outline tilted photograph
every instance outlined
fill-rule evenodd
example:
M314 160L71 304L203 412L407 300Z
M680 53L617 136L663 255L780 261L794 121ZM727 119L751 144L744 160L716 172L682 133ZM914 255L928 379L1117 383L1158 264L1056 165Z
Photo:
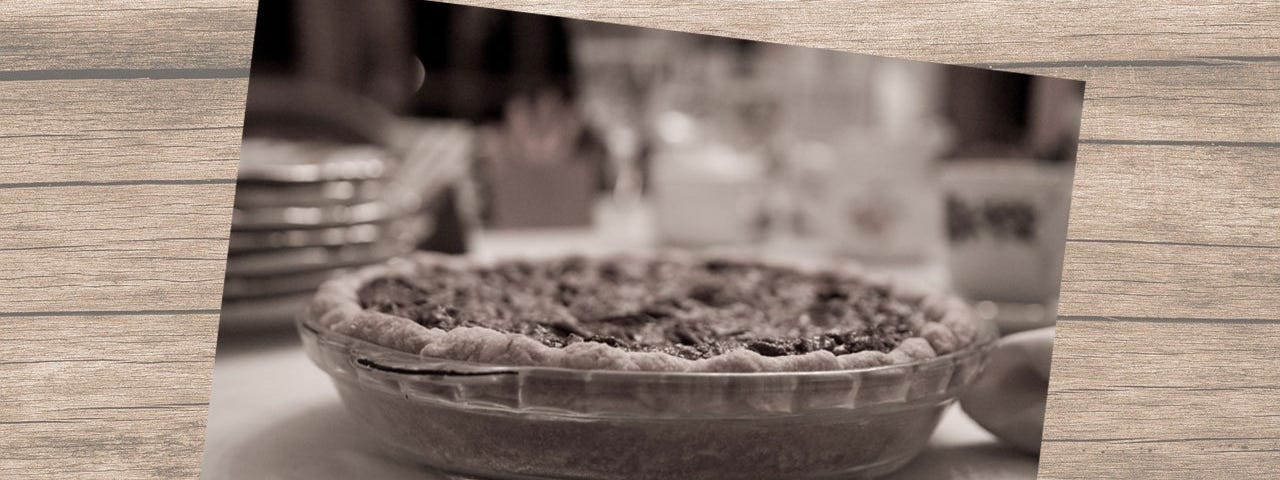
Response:
M1084 88L1079 81L416 0L291 0L259 4L232 219L202 474L204 479L1032 479L1036 476Z

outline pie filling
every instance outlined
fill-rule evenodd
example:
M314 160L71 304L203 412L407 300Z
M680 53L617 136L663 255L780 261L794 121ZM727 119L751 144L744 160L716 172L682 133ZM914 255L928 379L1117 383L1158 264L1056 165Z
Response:
M739 260L712 260L689 262L660 259L567 257L550 260L502 262L459 271L436 265L416 276L399 276L374 279L357 291L361 308L407 318L425 327L449 330L460 327L480 327L524 335L548 346L557 348L580 342L598 342L631 352L661 352L691 360L704 359L743 348L767 356L799 355L823 349L837 355L867 351L890 352L904 340L919 336L927 315L918 304L891 296L886 287L838 273L809 273L786 267Z

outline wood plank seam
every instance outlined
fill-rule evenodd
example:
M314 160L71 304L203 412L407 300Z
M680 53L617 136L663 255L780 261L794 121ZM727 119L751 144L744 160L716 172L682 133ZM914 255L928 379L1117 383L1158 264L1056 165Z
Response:
M186 68L136 69L120 68L74 69L22 70L0 71L0 81L95 80L138 79L168 80L177 79L212 79L249 78L249 69L241 67L215 67Z
M1123 322L1146 323L1197 323L1250 325L1267 324L1280 324L1280 318L1219 318L1197 317L1193 318L1183 317L1152 317L1085 315L1063 315L1058 317L1058 322L1111 322L1116 323Z
M96 181L60 181L38 182L6 183L0 183L0 189L48 188L53 187L102 187L125 186L135 186L188 185L226 185L235 183L235 178L218 179L144 179L132 180L128 179Z

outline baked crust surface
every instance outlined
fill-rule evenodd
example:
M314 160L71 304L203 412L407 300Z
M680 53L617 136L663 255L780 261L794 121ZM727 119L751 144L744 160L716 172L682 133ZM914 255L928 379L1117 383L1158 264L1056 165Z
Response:
M678 372L789 372L842 370L911 363L954 352L976 342L979 326L966 303L945 293L847 267L797 266L751 260L672 254L588 259L581 257L488 263L430 253L417 253L325 282L304 314L307 323L400 351L428 357L489 364L599 370ZM595 285L584 301L542 298L548 291L521 285L568 278L586 271L585 282ZM768 306L780 288L797 285L790 298L804 299L768 311L774 316L737 320L734 308ZM646 310L637 322L620 328L613 323L619 313L609 305L628 302L628 308ZM716 299L705 294L707 284L737 285L736 296ZM598 275L603 268L616 278L620 267L631 272L612 284ZM706 328L758 324L760 332ZM470 298L451 305L435 304L427 300L459 297ZM504 269L523 272L540 281L503 275ZM657 302L672 308L662 315L648 310ZM696 339L685 333L690 326L702 326ZM825 323L815 326L815 316L826 316ZM573 272L564 271L566 262L574 263ZM841 286L835 297L828 287ZM602 299L591 308L581 306Z

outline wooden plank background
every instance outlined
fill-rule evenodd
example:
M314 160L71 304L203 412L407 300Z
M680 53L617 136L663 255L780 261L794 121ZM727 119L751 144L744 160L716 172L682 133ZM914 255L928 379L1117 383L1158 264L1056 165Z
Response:
M913 59L964 64L1087 80L1088 84L1045 437L1040 478L1276 478L1280 472L1280 191L1280 5L1273 1L1203 4L1075 2L1066 5L1000 0L971 4L907 1L842 2L699 1L569 2L501 0L464 3ZM0 0L0 400L0 478L190 478L198 476L256 4L253 0L113 0L97 2Z

